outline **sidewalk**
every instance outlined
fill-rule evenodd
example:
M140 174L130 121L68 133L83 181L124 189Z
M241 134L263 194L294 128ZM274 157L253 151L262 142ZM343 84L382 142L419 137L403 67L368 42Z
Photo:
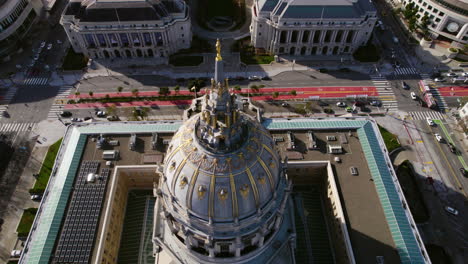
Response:
M7 263L11 252L17 244L17 235L16 230L24 210L25 209L33 207L38 207L39 203L35 202L30 199L29 189L34 185L35 179L32 175L40 170L43 161L50 145L54 143L63 136L66 127L58 121L50 121L48 120L40 122L32 132L30 138L38 136L38 140L42 142L42 144L36 143L32 150L28 161L21 175L13 193L9 201L4 202L9 205L3 208L2 209L2 218L4 221L0 233L0 263Z

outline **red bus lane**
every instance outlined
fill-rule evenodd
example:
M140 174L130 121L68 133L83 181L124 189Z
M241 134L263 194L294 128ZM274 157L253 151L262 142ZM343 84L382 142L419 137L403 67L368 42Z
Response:
M438 90L441 96L450 97L459 97L468 96L468 86L449 86L445 87L439 87Z
M354 97L358 98L369 97L376 97L380 95L374 86L334 86L332 87L320 86L318 87L298 87L276 88L260 88L257 92L250 88L245 88L235 93L252 94L252 100L264 101L265 100L284 100L314 98L314 99L323 98L341 98ZM68 109L89 108L115 106L120 107L149 106L154 105L164 106L173 105L190 104L191 100L160 101L152 101L113 102L104 103L102 102L96 102L69 104L64 107ZM91 96L87 94L71 95L67 98L76 100L81 99L94 99L110 97L111 98L126 97L133 96L127 92L119 93L95 93ZM139 97L150 97L159 96L159 91L142 91L137 93ZM187 91L180 91L177 93L171 90L171 95L187 95L194 94ZM279 92L278 98L273 98L273 92ZM201 89L198 95L203 95L206 89ZM296 91L296 95L292 95L290 91Z

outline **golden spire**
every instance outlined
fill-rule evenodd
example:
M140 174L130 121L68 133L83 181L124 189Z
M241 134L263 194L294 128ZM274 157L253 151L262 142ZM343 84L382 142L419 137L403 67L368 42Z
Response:
M219 39L218 37L216 44L217 55L216 56L216 61L222 61L221 52L221 44Z

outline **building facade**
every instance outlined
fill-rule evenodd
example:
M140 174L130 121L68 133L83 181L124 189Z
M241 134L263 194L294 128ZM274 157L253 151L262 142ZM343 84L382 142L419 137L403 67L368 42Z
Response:
M358 47L366 44L370 37L377 19L375 9L369 0L354 0L350 1L342 0L327 1L323 0L316 1L298 0L256 0L252 7L251 41L254 47L272 54L307 55L329 55L352 54Z
M0 0L0 60L7 61L10 59L10 55L17 51L19 47L18 43L25 38L34 22L38 20L42 7L41 1L33 0Z
M434 38L439 38L453 41L456 46L457 43L464 44L468 44L468 4L466 1L456 0L404 0L406 1L401 1L404 7L411 3L418 9L418 14L421 19L425 14L430 18L430 23L428 28Z
M183 0L119 0L115 1L99 0L84 1L78 0L72 0L64 11L60 22L63 26L75 52L82 53L91 58L139 58L143 57L154 58L161 58L160 62L167 60L165 58L181 49L189 48L191 41L191 25L188 7Z

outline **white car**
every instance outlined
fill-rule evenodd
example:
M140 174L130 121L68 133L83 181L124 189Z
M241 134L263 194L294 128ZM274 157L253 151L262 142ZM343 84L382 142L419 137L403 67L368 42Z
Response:
M447 73L446 76L449 77L455 77L458 75L456 73L450 72L451 73Z
M96 116L99 117L106 117L107 113L104 111L96 111Z
M446 206L445 209L447 212L456 216L459 214L458 210L455 209L449 206Z
M41 49L45 47L46 43L43 41L42 43L41 41L40 47Z
M339 107L346 107L346 103L344 102L338 102L335 104Z
M39 54L35 54L34 56L34 60L37 61L39 59L40 55Z
M444 139L439 135L441 134L436 134L438 133L434 134L435 137L438 142L440 142Z
M434 81L437 82L443 82L446 80L442 78L435 78Z
M74 122L83 122L83 119L79 118L72 118L71 121Z
M372 106L380 106L381 105L380 101L371 101L370 104Z
M417 98L416 94L413 92L411 92L410 95L412 100L416 100Z
M16 258L20 257L22 252L22 250L13 250L11 253L11 257Z
M433 126L434 124L433 120L429 118L426 118L426 120L429 126Z
M21 65L17 64L16 67L17 69L21 69L23 67Z
M36 195L31 195L31 200L36 201L40 201L42 199L42 195L40 195L34 194Z
M62 41L58 40L57 39L57 44L62 44Z
M47 46L47 50L51 50L53 46L52 43L49 43Z
M247 79L251 80L259 80L262 78L258 76L249 76L250 77Z
M468 77L468 72L463 72L462 75L464 77Z

